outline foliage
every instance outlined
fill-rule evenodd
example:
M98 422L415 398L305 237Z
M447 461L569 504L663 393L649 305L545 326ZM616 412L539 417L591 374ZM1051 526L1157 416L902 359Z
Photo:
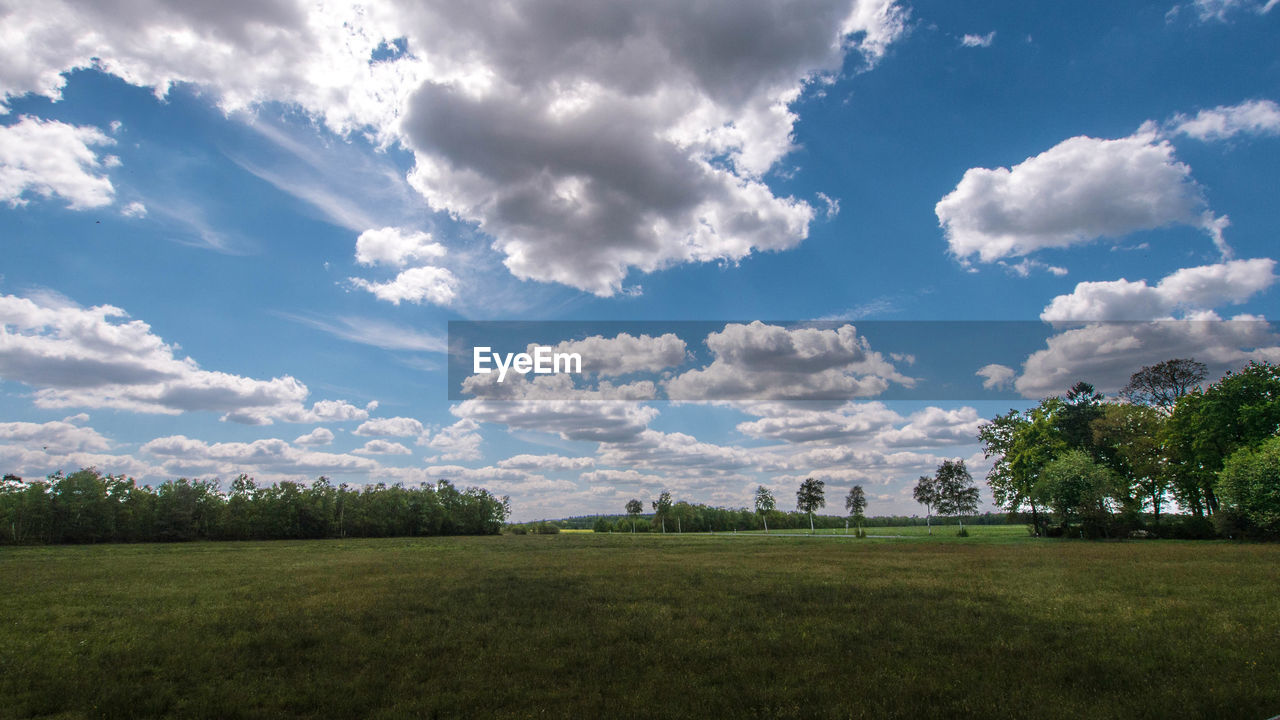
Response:
M1069 535L1072 526L1079 526L1080 532L1091 538L1109 534L1113 498L1119 478L1112 470L1094 461L1087 452L1074 447L1045 467L1035 491L1040 501L1052 508L1059 518L1063 530Z
M221 493L216 482L178 478L154 488L138 485L131 477L103 475L91 467L65 476L57 472L46 480L27 482L10 474L0 485L0 541L13 544L273 539L478 534L498 534L509 512L506 498L498 498L481 488L459 490L447 481L410 488L380 484L358 490L344 485L335 488L322 476L309 486L286 482L259 488L251 477L240 475L231 484L230 493Z
M865 493L861 485L855 485L850 490L845 500L845 508L851 519L858 521L863 520L867 503Z
M818 509L825 506L825 481L807 477L801 484L797 492L797 507L800 511L808 513L810 517L810 529L813 530L813 513Z
M673 505L670 492L663 490L656 501L651 502L654 510L654 522L661 524L662 532L666 532L666 518L671 513Z
M963 460L945 460L937 469L934 480L934 487L936 494L936 506L940 514L959 516L971 515L977 512L979 501L979 490L974 484L973 478L966 468Z
M1239 449L1228 458L1220 475L1219 496L1223 510L1221 522L1225 524L1228 532L1237 531L1247 537L1280 538L1280 437L1271 437L1255 448L1245 447Z

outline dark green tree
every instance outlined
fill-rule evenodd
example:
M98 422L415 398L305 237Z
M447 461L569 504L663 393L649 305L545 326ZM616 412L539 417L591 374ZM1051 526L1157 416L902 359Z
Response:
M627 515L630 516L632 525L632 532L635 532L636 521L643 509L642 503L637 499L633 499L628 501L625 507Z
M962 516L976 514L979 506L979 491L961 458L956 460L945 460L938 468L935 475L936 491L937 495L936 506L940 514L956 516L963 529Z
M775 510L776 504L775 500L770 490L763 485L759 485L755 492L755 511L763 520L765 533L769 533L768 524L768 515Z
M861 523L864 519L864 514L867 503L864 490L861 485L855 485L850 490L845 499L845 505L849 518L856 523L860 534L861 528Z
M665 533L665 521L667 517L671 512L673 504L671 496L669 492L664 490L660 494L658 499L652 502L652 506L654 510L654 519L659 521L661 526L662 532Z

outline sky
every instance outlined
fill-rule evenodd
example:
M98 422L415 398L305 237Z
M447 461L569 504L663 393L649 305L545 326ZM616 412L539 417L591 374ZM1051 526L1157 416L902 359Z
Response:
M30 478L91 466L153 484L178 477L365 484L452 481L510 496L514 520L619 512L633 496L747 507L758 484L772 488L786 510L804 477L825 480L829 512L840 514L850 486L865 486L869 514L922 514L910 489L944 459L963 458L981 486L989 465L975 436L982 420L1087 381L1113 395L1139 367L1181 356L1206 362L1214 378L1251 360L1280 361L1274 251L1280 219L1280 12L1277 0L1046 3L853 0L662 2L222 2L0 0L0 471ZM582 351L581 374L466 377L475 339L519 353L529 342Z

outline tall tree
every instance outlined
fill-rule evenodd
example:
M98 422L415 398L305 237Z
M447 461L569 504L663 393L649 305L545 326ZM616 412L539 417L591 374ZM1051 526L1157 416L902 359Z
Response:
M813 515L816 510L825 506L825 482L807 477L802 483L797 492L797 506L800 511L808 513L811 527L811 534L814 533Z
M627 515L630 516L632 525L632 532L635 533L636 520L643 509L642 503L637 499L632 499L627 502L625 507Z
M926 507L926 522L929 534L932 535L931 520L931 514L939 499L938 488L936 478L932 476L920 476L913 491L913 496L915 500Z
M962 516L977 514L979 502L979 491L961 458L956 460L945 460L938 468L935 475L937 498L936 504L940 515L955 515L963 529Z
M1166 415L1156 408L1143 405L1109 403L1104 406L1102 415L1092 423L1095 444L1103 458L1103 462L1126 481L1125 487L1116 487L1120 491L1121 504L1126 513L1140 513L1144 507L1151 507L1157 526L1169 488L1169 475L1164 448L1160 442Z
M1208 370L1206 365L1192 358L1167 360L1151 366L1145 366L1132 375L1127 385L1120 391L1119 396L1133 404L1153 407L1167 416L1172 414L1179 399L1196 388L1206 379Z
M1068 446L1082 449L1097 458L1096 448L1094 447L1091 423L1101 415L1103 395L1095 390L1094 386L1086 382L1076 382L1068 392L1057 415L1057 423L1062 438Z
M1280 432L1280 365L1252 362L1239 372L1230 372L1207 388L1193 391L1181 397L1165 428L1172 462L1174 489L1180 503L1198 515L1216 513L1218 504L1214 486L1225 459L1240 448L1255 445Z
M867 503L865 493L861 485L855 485L850 490L845 499L845 506L850 519L858 523L858 529L861 530L861 523Z
M768 514L774 511L776 506L775 500L770 490L763 485L759 485L755 492L755 507L756 513L762 517L764 525L765 532L768 533Z
M662 532L665 533L665 520L672 509L672 499L670 493L664 490L660 494L658 499L652 502L652 506L655 512L655 519L659 520L661 524Z

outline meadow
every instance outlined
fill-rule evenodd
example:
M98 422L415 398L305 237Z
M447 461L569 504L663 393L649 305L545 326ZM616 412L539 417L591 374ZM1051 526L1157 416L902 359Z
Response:
M1280 545L1177 541L1093 542L1030 539L1024 535L955 538L953 528L935 528L935 538L882 539L565 533L557 535L25 547L0 549L0 717L567 717L807 717L1268 718L1280 713Z

